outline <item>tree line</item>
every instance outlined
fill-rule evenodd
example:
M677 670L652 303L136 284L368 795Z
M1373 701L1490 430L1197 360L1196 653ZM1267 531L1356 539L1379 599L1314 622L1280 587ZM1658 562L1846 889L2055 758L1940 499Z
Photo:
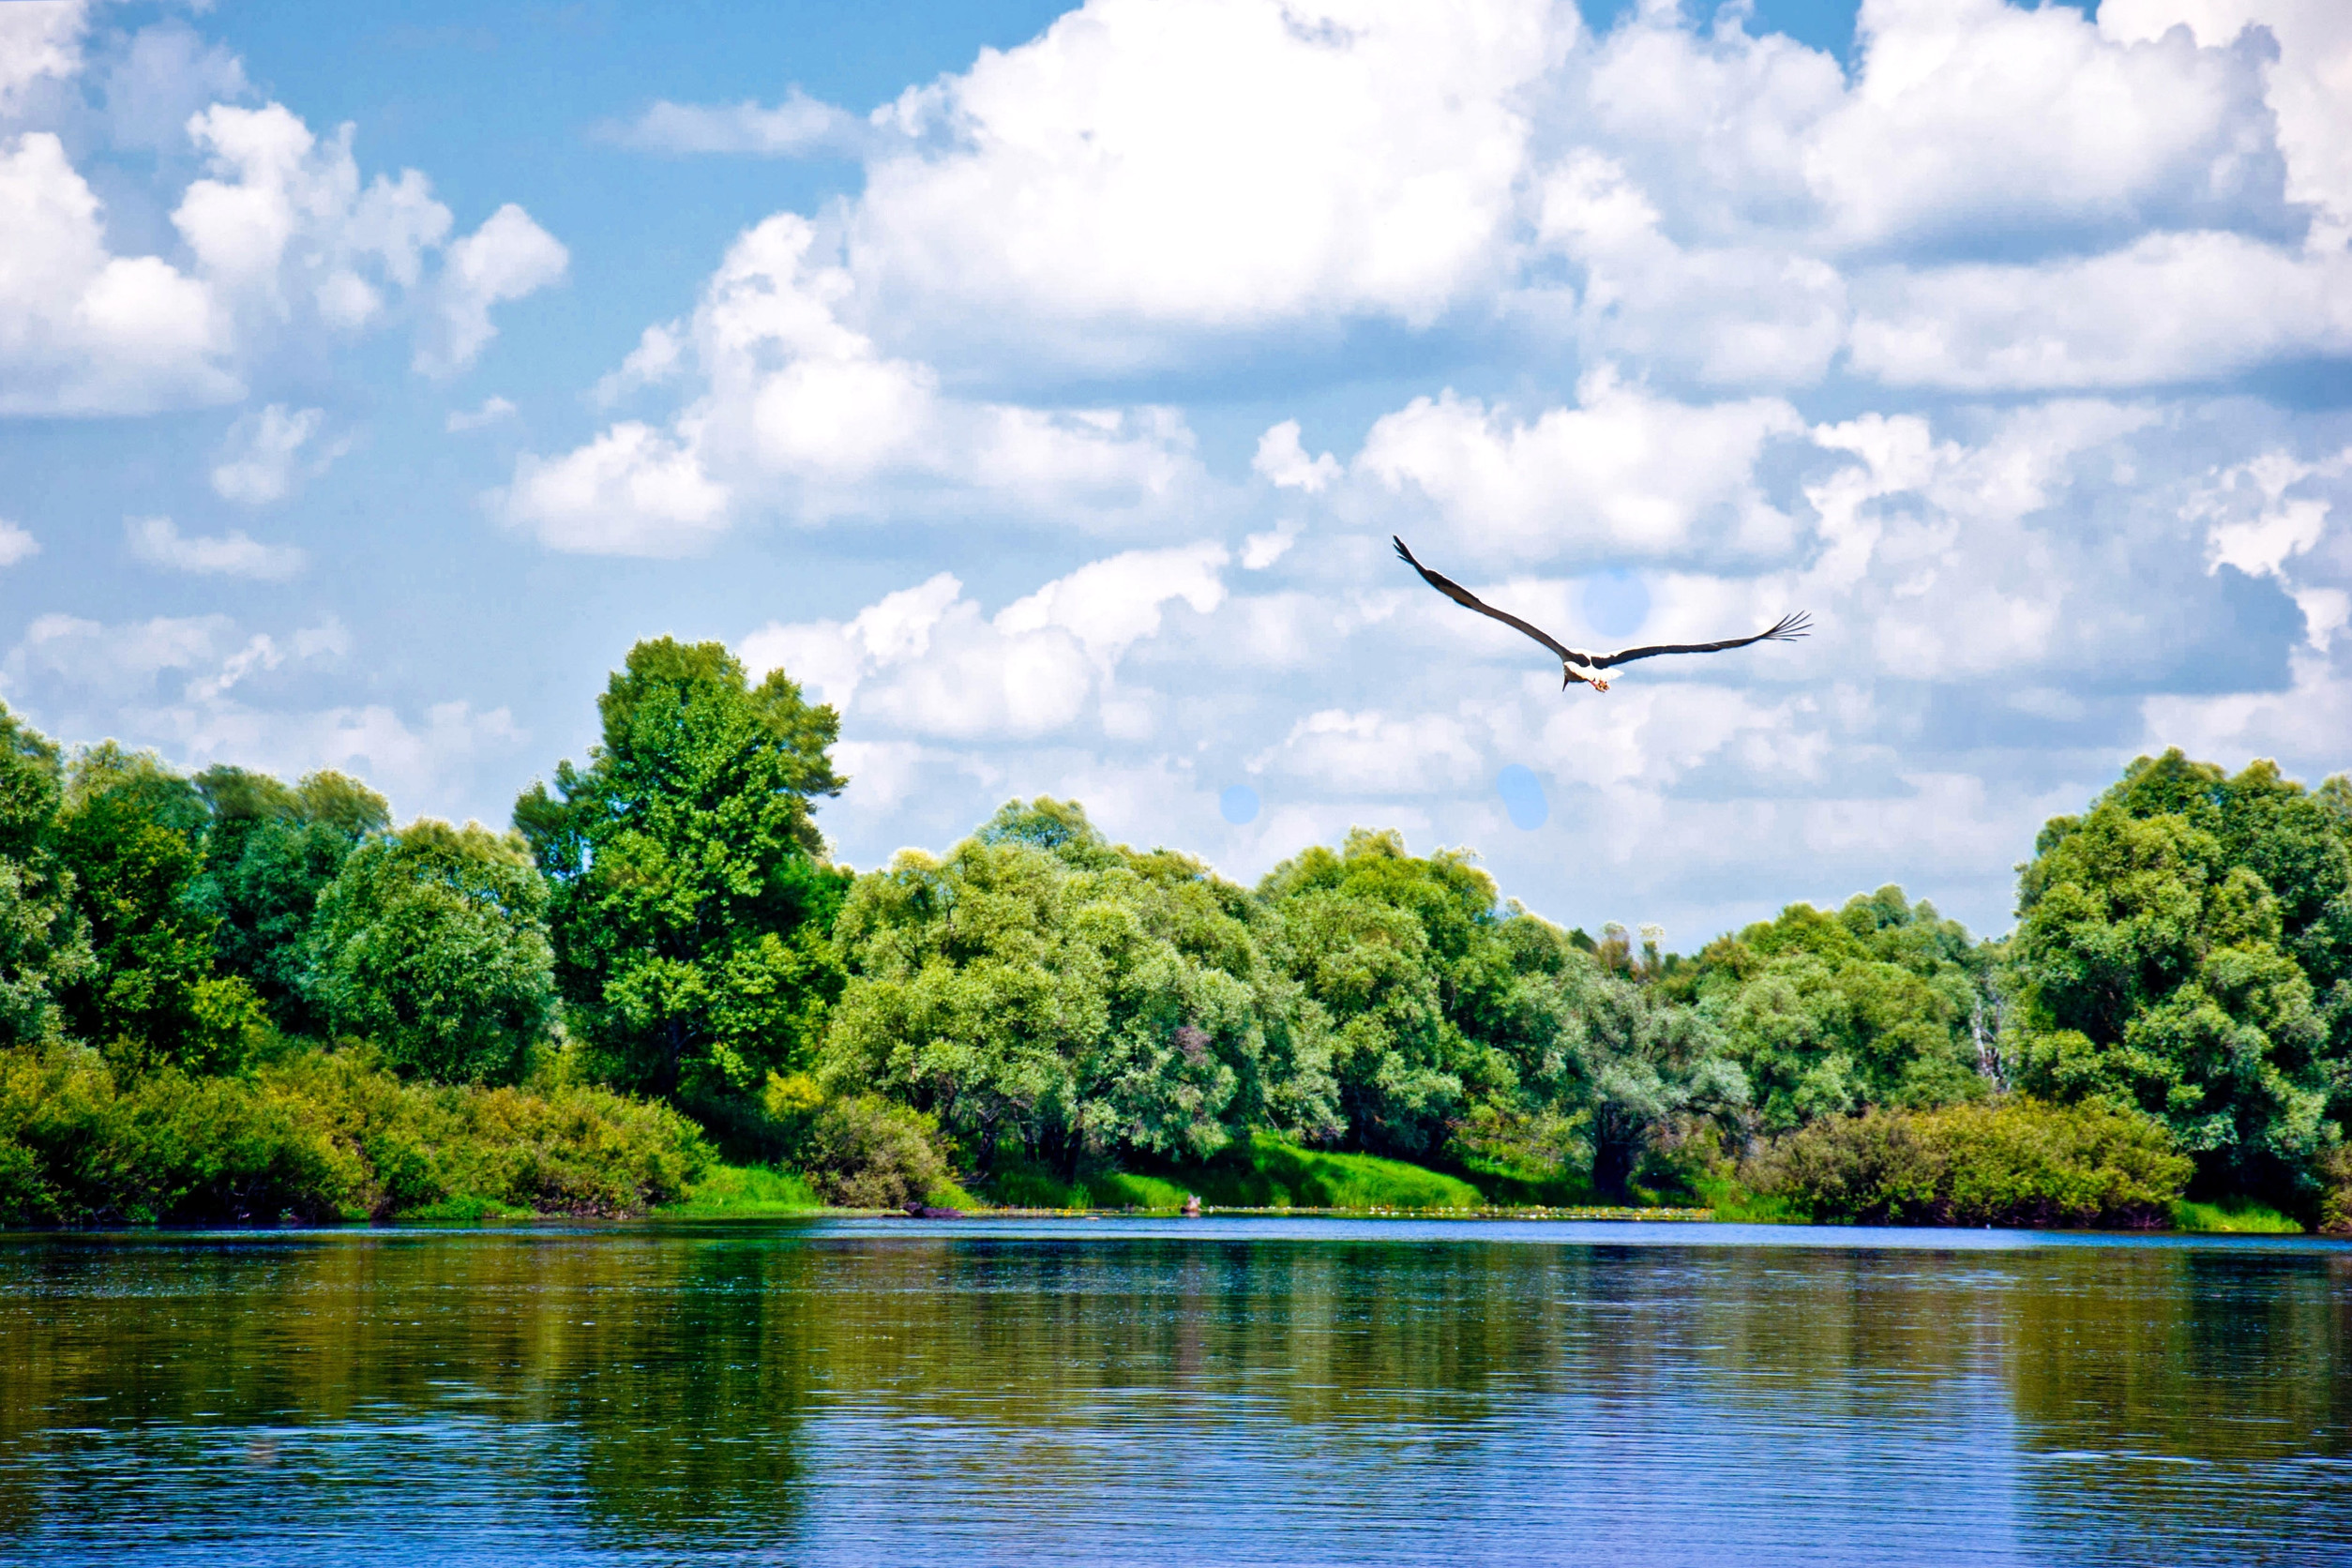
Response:
M0 708L0 1208L19 1218L150 1218L268 1211L387 1214L451 1205L625 1209L678 1195L717 1160L797 1169L832 1199L877 1206L959 1192L1084 1195L1116 1173L1201 1188L1282 1149L1382 1156L1444 1171L1497 1202L1711 1203L1726 1212L1907 1220L2160 1223L2181 1196L2267 1203L2314 1224L2352 1222L2352 783L2303 789L2263 761L2237 775L2173 754L2138 761L2082 815L2050 822L2020 873L2016 930L1987 942L1891 886L1824 912L1802 903L1681 957L1651 934L1561 928L1508 899L1467 850L1413 854L1397 833L1358 829L1241 886L1183 852L1112 843L1073 801L1010 802L961 843L859 874L831 862L815 812L848 785L832 764L838 717L778 671L755 684L723 645L641 642L600 697L601 743L519 796L509 832L422 820L397 828L381 795L332 771L288 782L229 766L187 776L108 743L68 756ZM205 1123L244 1128L237 1149L210 1147Z

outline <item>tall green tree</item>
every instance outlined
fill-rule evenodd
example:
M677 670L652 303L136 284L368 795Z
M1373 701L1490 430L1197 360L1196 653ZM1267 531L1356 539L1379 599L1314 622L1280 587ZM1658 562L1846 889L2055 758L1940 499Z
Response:
M75 878L74 900L88 918L96 965L65 991L69 1031L134 1066L173 1063L200 1072L234 1065L265 1022L259 1000L243 978L216 972L214 937L219 922L201 898L202 842L209 814L194 784L146 753L128 753L108 741L79 754L71 764L54 833L58 857Z
M2101 1101L2162 1121L2211 1184L2290 1197L2306 1180L2311 1161L2342 1137L2337 1123L2352 1083L2342 1050L2344 952L2338 930L2350 867L2339 813L2261 761L2234 777L2176 752L2138 760L2085 816L2053 819L2020 878L2020 924L2013 944L2021 1007L2016 1044L2021 1086L2056 1099Z
M755 686L721 643L639 642L598 701L603 736L583 768L562 762L551 787L536 783L517 801L514 820L551 887L550 917L558 988L578 1031L614 1083L688 1103L727 1104L761 1085L768 1072L810 1061L841 975L827 937L851 877L827 864L811 807L844 788L830 761L838 717L830 706L809 704L780 670Z
M281 1030L309 1033L325 1025L306 993L306 942L319 897L363 839L389 829L389 809L384 798L356 780L330 770L310 774L290 788L272 776L221 764L199 773L193 781L211 816L204 843L205 865L197 897L219 920L215 941L221 968L249 979Z
M351 853L319 898L304 946L307 992L331 1029L373 1039L397 1071L443 1081L510 1083L521 1073L530 1048L544 1036L553 1003L553 959L546 930L548 889L520 836L422 819L398 834L372 837Z
M88 944L86 925L72 906L73 877L58 861L52 841L62 793L62 770L57 747L0 704L0 1046L52 1043L65 1028L60 996L96 966Z

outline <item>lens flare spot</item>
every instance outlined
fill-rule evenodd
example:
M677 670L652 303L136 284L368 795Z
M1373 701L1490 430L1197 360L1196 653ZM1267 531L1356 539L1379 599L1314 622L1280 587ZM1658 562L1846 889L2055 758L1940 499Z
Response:
M1502 768L1495 780L1495 790L1502 800L1512 824L1522 831L1533 831L1543 826L1548 820L1548 804L1540 780L1530 769L1516 763Z

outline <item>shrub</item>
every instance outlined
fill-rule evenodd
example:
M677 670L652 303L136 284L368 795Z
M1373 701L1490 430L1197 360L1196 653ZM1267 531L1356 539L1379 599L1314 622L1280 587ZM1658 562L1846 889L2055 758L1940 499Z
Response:
M2193 1168L2164 1129L2146 1119L2092 1106L2059 1108L2021 1098L1995 1104L1964 1104L1926 1112L1874 1110L1860 1116L1822 1120L1783 1139L1751 1164L1745 1184L1757 1195L1788 1200L1818 1218L1896 1224L2155 1227L2164 1226Z
M826 1097L808 1075L770 1075L764 1099L770 1117L792 1132L797 1157L814 1189L829 1203L851 1208L893 1209L927 1199L953 1184L935 1119L872 1094Z
M2326 1152L2315 1164L2322 1186L2318 1216L2318 1229L2322 1233L2338 1236L2352 1236L2352 1146L2340 1145Z
M669 1109L595 1089L569 1086L550 1092L403 1085L361 1050L303 1052L240 1076L205 1078L169 1068L128 1079L85 1047L0 1052L0 1224L234 1223L388 1217L422 1211L622 1214L677 1199L711 1165L710 1149L691 1123Z

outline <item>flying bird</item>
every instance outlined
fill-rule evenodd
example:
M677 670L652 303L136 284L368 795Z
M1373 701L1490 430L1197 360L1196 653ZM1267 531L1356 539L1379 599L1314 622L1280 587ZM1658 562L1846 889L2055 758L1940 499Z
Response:
M1530 623L1488 605L1454 581L1420 564L1399 537L1392 535L1396 553L1434 588L1463 606L1514 627L1545 646L1560 659L1563 669L1563 691L1572 683L1586 682L1601 692L1609 689L1604 671L1631 661L1666 655L1711 653L1738 648L1764 641L1787 641L1808 635L1810 615L1802 611L1786 615L1766 630L1744 638L1697 644L1666 644L1636 647L1606 654L1588 654L1570 649Z

